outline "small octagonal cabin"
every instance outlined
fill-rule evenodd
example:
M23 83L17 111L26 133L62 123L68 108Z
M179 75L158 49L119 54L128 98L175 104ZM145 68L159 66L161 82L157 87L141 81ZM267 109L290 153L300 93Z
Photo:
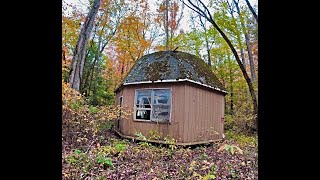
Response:
M176 145L187 145L207 143L223 139L224 127L224 120L225 96L227 92L223 86L209 68L205 62L196 56L188 53L177 51L160 51L143 56L138 59L126 77L115 91L116 95L116 104L130 109L131 115L127 118L119 118L115 120L115 130L121 137L137 139L136 133L141 133L148 138L151 131L156 132L160 135L160 139L151 141L165 143L165 137L176 139Z

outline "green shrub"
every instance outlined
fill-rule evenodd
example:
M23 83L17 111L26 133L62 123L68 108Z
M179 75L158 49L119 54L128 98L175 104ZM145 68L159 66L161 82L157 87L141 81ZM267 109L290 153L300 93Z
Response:
M97 163L100 164L105 165L110 167L114 166L113 165L111 158L109 158L105 156L100 155L100 156L97 157Z
M89 113L97 113L99 110L97 107L90 105L89 108Z
M114 125L114 121L105 121L107 122L102 122L97 125L98 127L98 131L101 131L99 132L104 131L112 130L112 129Z
M177 149L176 140L173 138L165 137L164 139L166 143L167 144L168 144L170 150L172 151L176 149Z
M253 147L257 147L258 143L258 140L257 135L251 136L246 135L237 133L233 131L232 131L228 130L230 131L225 131L226 139L234 140L242 147L248 146Z
M255 117L257 116L250 114L246 115L245 113L237 112L233 115L226 115L225 118L225 129L234 131L238 133L244 133L250 135L253 133L256 128L255 125Z
M225 151L227 152L232 154L232 155L236 153L243 154L243 152L239 147L235 145L223 144L224 145L220 146L221 147L217 150L218 152L226 150Z
M150 138L148 139L159 140L160 138L160 133L158 131L154 130L150 130L149 132Z
M125 152L125 150L127 146L127 140L116 140L113 142L113 146L114 148L116 153L119 153L119 157L121 155L124 150Z
M67 163L74 166L77 169L82 169L82 168L87 166L90 161L90 160L87 155L88 154L84 153L80 150L76 149L73 153L66 155L64 158Z

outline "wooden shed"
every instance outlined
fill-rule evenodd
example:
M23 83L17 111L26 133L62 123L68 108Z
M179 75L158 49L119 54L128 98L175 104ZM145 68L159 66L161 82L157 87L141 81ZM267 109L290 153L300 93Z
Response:
M165 143L165 138L172 138L176 140L176 144L181 145L188 145L206 143L221 140L224 136L224 120L225 96L227 92L223 86L209 68L207 64L197 56L188 53L177 51L160 51L154 53L148 54L137 60L135 64L119 86L115 91L116 95L116 104L129 109L133 113L127 118L123 119L119 118L115 120L115 131L121 136L127 138L137 138L136 134L141 133L148 138L151 131L156 132L160 135L160 139L153 142Z

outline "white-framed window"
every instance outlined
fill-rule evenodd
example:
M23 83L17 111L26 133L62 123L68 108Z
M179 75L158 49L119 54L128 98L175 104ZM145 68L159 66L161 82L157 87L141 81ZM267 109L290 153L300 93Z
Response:
M138 89L135 91L134 112L134 120L143 121L169 122L170 121L171 113L171 102L172 96L171 89Z

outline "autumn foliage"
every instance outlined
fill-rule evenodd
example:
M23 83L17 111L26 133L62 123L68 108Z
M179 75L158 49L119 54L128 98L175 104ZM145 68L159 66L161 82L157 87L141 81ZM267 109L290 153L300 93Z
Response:
M93 141L96 141L98 137L103 135L103 126L109 126L111 129L113 125L113 120L120 117L120 110L121 112L121 117L125 119L129 112L124 108L119 107L114 105L97 107L98 106L92 106L86 103L87 99L78 92L71 88L68 83L63 82L62 85L63 89L62 94L63 109L62 114L62 136L63 142L68 143L65 147L71 148L75 147L84 146Z
M257 136L254 130L255 125L253 111L253 105L246 81L229 46L218 31L205 18L200 19L197 13L187 11L181 0L169 0L168 13L169 22L165 23L165 0L158 1L142 0L102 0L96 16L90 36L87 42L82 74L79 91L75 91L68 82L71 67L71 63L79 36L80 30L84 23L89 9L74 4L69 4L63 1L62 26L62 123L62 174L62 179L257 179L258 175L257 142ZM169 49L175 49L197 55L207 63L211 62L210 68L227 90L225 112L225 140L217 143L192 147L178 147L173 139L168 138L168 145L162 145L141 141L131 141L120 138L113 130L113 122L120 116L125 119L133 114L128 107L120 107L115 104L115 90L138 59L147 54L160 50L165 50L166 39L165 28L167 24L169 31ZM243 32L238 29L242 27L232 1L220 0L211 0L207 6L219 27L231 41L245 66L245 70L251 78L251 68L255 71L257 79L253 84L254 90L258 91L258 25L245 3L238 1L246 32L250 38L246 40ZM250 67L247 44L251 46L254 66ZM156 130L149 134L136 134L142 139L154 135ZM90 9L93 1L89 1L87 5Z

